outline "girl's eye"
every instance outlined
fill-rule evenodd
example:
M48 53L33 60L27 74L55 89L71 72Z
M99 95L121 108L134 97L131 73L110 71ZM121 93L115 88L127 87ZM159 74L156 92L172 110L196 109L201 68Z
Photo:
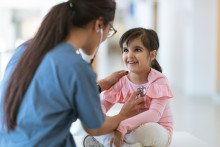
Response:
M124 47L123 52L128 52L128 50L129 49L125 48Z
M142 50L139 48L135 48L135 52L140 52Z

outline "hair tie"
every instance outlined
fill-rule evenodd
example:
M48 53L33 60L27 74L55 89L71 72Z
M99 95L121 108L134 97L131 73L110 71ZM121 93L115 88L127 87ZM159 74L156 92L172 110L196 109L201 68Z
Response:
M69 2L69 6L73 11L74 9L74 4L71 2Z

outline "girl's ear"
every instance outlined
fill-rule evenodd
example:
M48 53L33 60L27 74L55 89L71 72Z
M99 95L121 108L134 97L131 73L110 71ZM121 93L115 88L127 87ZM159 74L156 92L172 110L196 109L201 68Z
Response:
M154 50L150 52L150 57L152 62L155 58L156 59L157 52L158 51Z

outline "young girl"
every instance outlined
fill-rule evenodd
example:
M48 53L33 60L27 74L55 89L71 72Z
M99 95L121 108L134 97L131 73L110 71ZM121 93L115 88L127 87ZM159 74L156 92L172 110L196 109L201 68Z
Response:
M147 29L141 28L135 28L129 30L123 34L121 38L119 43L122 50L122 55L123 61L126 66L130 72L127 76L122 77L117 83L108 90L104 92L102 102L102 106L104 113L108 112L108 111L114 104L118 103L122 104L126 102L129 94L135 91L140 90L143 92L139 96L144 97L145 101L145 105L144 109L140 110L139 114L133 117L126 119L120 123L116 131L106 135L99 136L95 136L95 140L92 136L87 136L87 142L94 142L102 144L104 146L110 146L114 145L118 147L119 146L143 146L166 147L170 145L173 129L173 120L169 102L173 96L170 87L166 78L162 71L160 66L156 59L157 52L159 47L159 40L157 35L155 31Z

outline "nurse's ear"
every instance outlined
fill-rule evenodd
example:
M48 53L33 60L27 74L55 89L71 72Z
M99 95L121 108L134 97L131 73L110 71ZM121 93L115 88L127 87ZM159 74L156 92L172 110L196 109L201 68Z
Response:
M150 52L150 57L152 62L155 58L156 60L157 51L158 50L154 50Z
M103 29L103 17L99 17L99 18L95 20L94 26L94 30L98 33L102 30L100 29Z

